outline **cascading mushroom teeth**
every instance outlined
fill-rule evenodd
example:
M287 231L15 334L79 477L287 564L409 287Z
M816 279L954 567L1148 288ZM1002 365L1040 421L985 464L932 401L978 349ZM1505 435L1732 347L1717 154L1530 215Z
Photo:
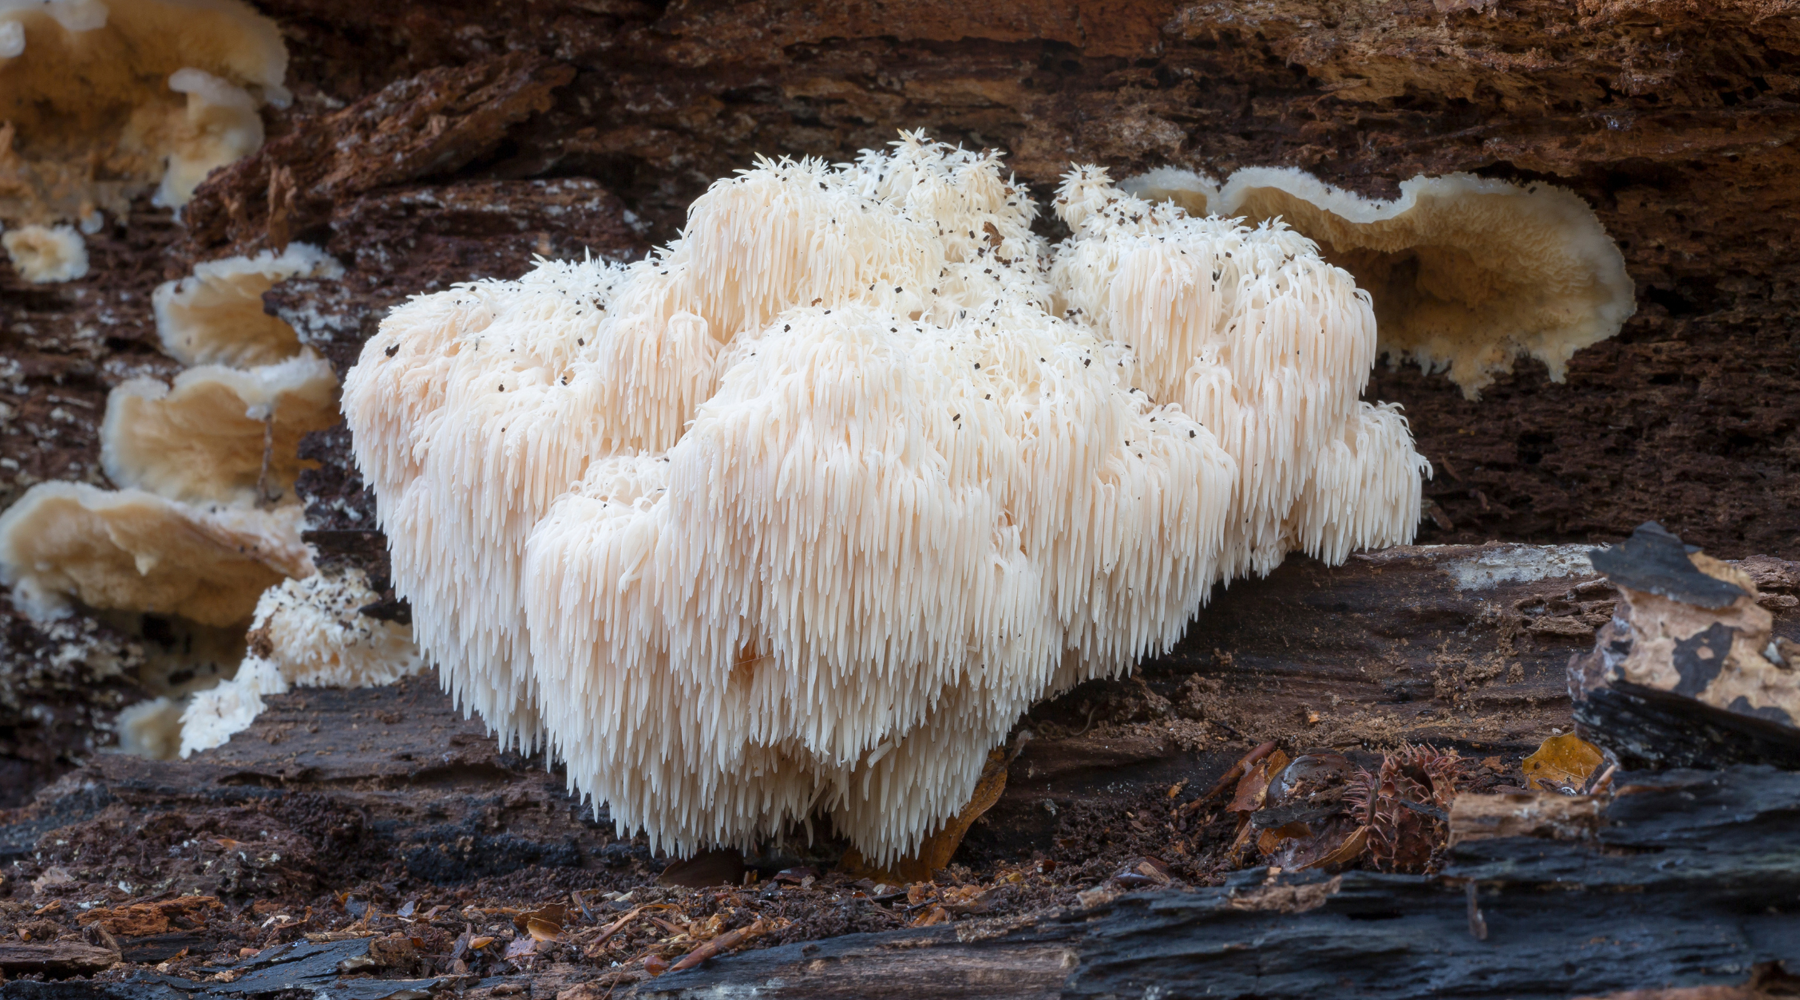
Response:
M567 762L571 789L606 803L618 824L678 853L769 839L819 813L878 865L913 851L966 803L988 754L1031 703L1088 678L1114 675L1174 643L1213 585L1303 548L1327 558L1411 538L1422 464L1397 413L1359 402L1376 349L1369 301L1306 240L1275 226L1253 229L1133 202L1093 167L1072 172L1058 203L1076 236L1057 249L1030 230L1038 207L996 158L905 136L888 152L867 152L853 164L768 159L714 186L693 206L683 238L632 266L546 262L517 282L483 281L414 299L390 315L345 381L344 407L423 651L441 664L446 685L511 743L544 741Z

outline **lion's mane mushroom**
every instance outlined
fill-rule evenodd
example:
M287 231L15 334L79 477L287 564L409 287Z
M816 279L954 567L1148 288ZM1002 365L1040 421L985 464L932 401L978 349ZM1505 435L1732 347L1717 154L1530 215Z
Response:
M288 323L265 312L261 296L280 282L299 277L335 278L342 274L342 266L322 250L307 244L294 242L278 254L268 249L253 256L229 257L197 264L191 275L159 285L152 297L158 332L165 352L189 365L224 365L243 367L275 363L295 356L302 348L298 333Z
M362 615L360 609L380 599L359 569L287 580L261 594L248 635L249 652L232 678L193 696L180 716L179 755L217 747L250 725L264 707L263 696L283 693L296 686L357 688L386 685L419 671L425 664L411 640L411 627Z
M1195 218L1171 204L1155 205L1118 191L1099 168L1074 171L1058 191L1056 210L1075 236L1060 247L1050 277L1066 311L1086 317L1100 335L1132 344L1143 360L1139 384L1155 398L1175 401L1216 435L1238 466L1222 566L1225 577L1269 572L1295 547L1327 562L1341 562L1352 551L1410 537L1420 504L1421 474L1428 472L1396 407L1359 402L1376 356L1377 325L1367 298L1348 273L1321 260L1310 240L1277 224L1252 229L1217 217Z
M306 433L334 425L337 380L328 362L309 352L283 362L242 371L215 365L190 368L176 377L172 387L152 377L130 379L110 392L101 432L103 468L116 484L140 487L172 498L191 501L266 502L289 494L303 463L297 456L298 442Z
M1239 169L1221 187L1199 174L1164 167L1124 182L1123 188L1151 202L1171 200L1196 215L1207 212L1256 222L1278 218L1319 245L1326 259L1350 271L1373 298L1382 351L1413 360L1427 371L1446 371L1471 399L1525 354L1545 364L1553 381L1561 381L1574 352L1615 335L1635 310L1634 287L1621 254L1589 206L1570 191L1543 183L1521 185L1464 174L1415 177L1400 183L1400 196L1392 201L1369 199L1332 187L1296 168Z
M678 851L758 841L820 811L876 864L910 852L966 803L987 755L1031 702L1091 677L1115 674L1174 642L1240 544L1232 512L1278 504L1279 537L1339 559L1348 545L1405 541L1416 521L1419 462L1397 416L1355 403L1374 353L1369 305L1300 238L1218 225L1207 247L1258 244L1242 288L1216 325L1108 338L1046 280L1051 248L1029 228L1038 208L994 158L908 137L851 165L771 160L715 185L692 207L684 238L639 264L546 263L518 282L483 282L416 299L391 314L345 382L345 410L392 549L396 589L412 601L417 639L458 696L510 740L544 736L567 761L570 785L607 802L616 821ZM1240 409L1260 407L1251 455L1320 451L1303 470L1263 475L1243 498L1231 449L1145 380L1172 381L1210 401L1232 387L1191 389L1184 374L1199 364L1232 371L1223 349L1266 354L1294 341L1328 359L1299 366L1262 358L1263 385L1232 398ZM1181 314L1193 287L1172 282L1167 310ZM1320 392L1327 407L1302 407L1298 392Z
M51 227L29 225L10 230L0 236L0 243L19 276L30 283L55 283L75 280L85 276L88 270L88 259L84 240L79 232L67 225Z
M120 214L136 193L154 187L159 204L182 206L208 171L256 150L265 136L258 109L263 102L285 102L286 51L274 24L237 0L0 0L0 123L0 203L0 218L29 222L93 218L97 209Z

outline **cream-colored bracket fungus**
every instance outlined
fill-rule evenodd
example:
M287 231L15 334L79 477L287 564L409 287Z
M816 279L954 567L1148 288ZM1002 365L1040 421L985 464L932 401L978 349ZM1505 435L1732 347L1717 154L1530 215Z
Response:
M18 275L26 281L33 283L59 283L78 279L85 276L88 270L88 259L85 243L80 233L70 226L47 227L39 225L29 225L6 231L0 238L0 244Z
M1161 167L1121 185L1150 201L1172 200L1194 214L1210 212L1255 222L1277 218L1318 243L1326 259L1349 270L1373 298L1382 351L1413 360L1428 371L1446 371L1471 399L1524 354L1545 363L1552 381L1561 381L1574 352L1615 335L1635 310L1634 288L1620 252L1589 206L1575 194L1548 184L1521 185L1464 174L1414 178L1400 183L1400 196L1392 201L1372 200L1331 187L1295 168L1248 168L1237 171L1221 187L1193 172Z
M262 315L259 295L281 279L338 274L338 264L314 248L294 243L284 253L203 263L191 277L167 284L155 295L159 331L172 354L200 364L181 373L171 386L152 378L129 379L111 391L101 432L102 463L117 492L69 481L38 484L0 518L0 576L21 609L40 620L85 610L138 639L144 653L137 679L160 698L120 717L121 746L159 754L216 743L249 723L271 687L255 680L278 662L285 683L360 683L417 662L404 635L394 636L392 627L334 609L313 615L341 626L336 634L322 626L304 635L279 623L306 619L293 613L275 614L270 652L250 655L250 674L215 697L200 690L236 672L245 656L245 634L261 593L312 574L311 556L300 538L304 511L293 493L299 437L334 423L337 382L333 371L285 324ZM335 577L329 582L306 580L297 592L328 604L365 596L366 587ZM382 667L345 669L313 663L312 646L340 651L345 662L392 654ZM219 707L231 692L246 693L234 714ZM182 724L184 714L198 720L191 735Z
M36 617L57 617L79 603L89 607L175 615L206 626L225 627L248 620L261 591L287 577L310 574L311 558L299 540L301 513L297 504L271 510L241 507L187 505L138 489L107 491L81 483L51 482L36 485L0 517L0 582L12 587L15 603Z
M822 813L875 864L910 854L967 802L988 754L1031 702L1170 647L1216 582L1273 566L1293 548L1328 559L1412 538L1425 466L1395 410L1358 401L1377 351L1370 300L1294 232L1193 217L1119 193L1095 167L1070 174L1056 204L1075 236L1054 248L1029 228L1039 208L994 158L908 137L851 165L769 160L717 184L693 205L684 238L634 265L546 262L518 281L483 281L415 299L392 312L346 380L344 406L391 545L396 588L413 602L416 638L458 696L510 740L549 742L576 788L608 803L616 821L677 852L758 841Z
M101 432L103 468L115 483L141 486L165 496L188 501L270 502L289 496L302 464L296 453L301 436L334 425L337 379L328 363L309 351L283 362L244 370L209 365L186 369L169 385L149 376L128 380L110 392Z
M160 284L151 297L163 351L189 365L249 366L270 364L293 358L303 347L293 326L264 311L262 295L284 280L312 277L334 279L342 275L342 266L319 248L295 242L278 254L267 249L253 256L235 256L197 264L190 276Z
M95 220L97 211L120 213L134 194L154 187L158 204L183 205L208 172L258 149L265 137L259 106L288 100L283 84L288 56L275 25L239 0L0 0L0 220L41 223L62 220Z

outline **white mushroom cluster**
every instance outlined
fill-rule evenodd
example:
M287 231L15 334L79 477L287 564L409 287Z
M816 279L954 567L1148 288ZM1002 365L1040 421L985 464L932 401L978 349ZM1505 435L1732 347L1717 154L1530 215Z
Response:
M379 599L360 570L352 569L287 580L261 593L248 636L248 652L232 678L192 696L180 713L178 754L183 757L224 744L233 735L248 727L264 709L263 696L288 692L294 686L355 688L387 685L424 668L407 626L368 617L360 609Z
M300 539L305 517L293 485L306 464L297 455L301 437L336 423L337 379L332 369L286 324L261 313L260 295L283 279L341 274L337 263L316 248L294 243L283 251L202 263L191 276L162 285L154 295L158 330L168 352L192 364L169 384L150 377L128 379L110 392L100 434L102 466L117 490L70 482L38 483L0 517L0 583L11 587L15 606L40 620L87 612L138 638L145 656L138 680L157 697L120 715L121 746L164 756L214 746L249 724L262 706L261 697L300 683L357 686L387 683L420 667L408 628L362 616L358 608L378 600L358 573L315 574L312 554ZM246 626L254 629L246 657Z
M257 150L265 138L260 106L286 103L287 54L276 25L240 0L0 0L0 219L30 224L79 219L86 233L98 231L102 212L123 213L132 197L153 188L155 203L177 207L185 204L208 172Z
M1069 174L1055 207L1075 235L1056 247L1031 230L1039 207L996 158L904 135L891 152L868 152L854 164L769 160L715 185L693 205L683 238L633 265L546 261L517 281L483 281L416 298L391 313L345 382L344 407L392 549L395 588L413 604L416 638L459 699L509 740L561 754L571 786L607 804L617 822L676 852L759 841L821 814L876 864L909 854L967 802L988 754L1032 702L1171 647L1216 583L1272 568L1292 549L1339 561L1352 549L1411 540L1426 466L1397 411L1359 401L1376 352L1370 299L1294 232L1194 217L1120 193L1096 167Z

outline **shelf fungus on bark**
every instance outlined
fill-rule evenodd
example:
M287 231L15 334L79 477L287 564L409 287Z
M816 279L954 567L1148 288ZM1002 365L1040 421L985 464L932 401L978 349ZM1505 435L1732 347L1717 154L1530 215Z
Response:
M110 492L84 483L52 482L36 484L0 518L0 582L12 587L16 604L39 617L58 617L79 603L92 608L176 615L206 626L226 627L249 620L260 592L285 578L311 573L311 561L299 539L301 516L297 506L265 510L241 506L183 504L137 488Z
M265 312L262 295L281 282L295 278L336 278L342 274L342 266L320 249L304 243L292 243L278 254L268 249L252 256L229 257L197 264L191 275L159 285L152 297L158 333L164 352L189 365L226 365L242 367L275 363L298 355L303 346L294 326Z
M484 281L417 298L392 312L345 381L345 409L422 649L443 666L446 685L512 742L545 742L567 760L570 785L607 803L617 823L679 853L761 841L823 814L876 866L909 855L964 808L993 749L1031 702L1091 677L1114 675L1175 642L1215 582L1271 568L1292 548L1340 560L1353 548L1410 540L1425 466L1397 412L1358 401L1375 357L1375 320L1367 297L1293 232L1190 218L1119 193L1096 167L1070 173L1056 206L1076 234L1058 249L1030 229L1038 207L990 153L965 152L906 134L891 153L868 152L855 164L764 160L700 197L681 240L633 265L545 262L517 282Z
M139 486L179 500L268 503L291 496L294 481L304 465L296 454L301 436L336 424L336 378L328 362L309 352L282 362L245 370L209 365L186 369L169 385L150 377L130 379L109 393L101 434L103 467L115 484Z
M286 51L275 24L237 0L48 0L0 4L0 207L0 219L37 224L70 219L97 223L99 212L123 213L131 197L153 187L158 204L180 207L209 171L257 150L265 135L259 109L265 103L285 103Z
M1407 357L1428 371L1444 371L1472 399L1525 355L1543 362L1552 381L1562 381L1574 352L1615 335L1635 310L1634 288L1621 253L1589 206L1571 191L1539 182L1522 185L1465 174L1415 177L1400 183L1400 197L1390 201L1369 199L1328 185L1300 169L1255 167L1238 170L1221 185L1190 171L1163 167L1127 181L1124 186L1151 201L1171 200L1197 215L1209 211L1254 222L1278 218L1318 244L1323 258L1348 270L1373 299L1382 352L1397 360Z
M1624 767L1715 767L1735 763L1763 763L1800 768L1800 645L1773 635L1773 617L1748 571L1691 550L1652 521L1619 545L1593 551L1591 559L1624 597L1612 620L1599 631L1593 651L1570 660L1569 675L1578 728L1584 737L1613 752Z
M27 282L40 284L65 282L81 278L87 274L89 263L84 239L74 227L65 225L50 227L39 225L26 225L9 230L0 236L0 243L18 275Z
M294 244L283 253L201 264L193 276L162 286L155 297L158 326L169 352L187 362L206 361L179 374L171 387L154 378L130 379L111 390L101 430L101 464L118 491L65 481L38 484L0 518L0 581L12 586L19 607L40 618L82 609L136 639L145 653L137 678L157 699L121 717L122 746L140 753L171 754L184 744L179 720L194 693L235 675L246 651L245 630L264 590L313 573L311 554L300 538L304 514L292 487L304 464L297 454L302 435L334 424L338 381L329 364L302 343L289 325L261 313L260 293L286 277L335 273L337 264L315 248Z

